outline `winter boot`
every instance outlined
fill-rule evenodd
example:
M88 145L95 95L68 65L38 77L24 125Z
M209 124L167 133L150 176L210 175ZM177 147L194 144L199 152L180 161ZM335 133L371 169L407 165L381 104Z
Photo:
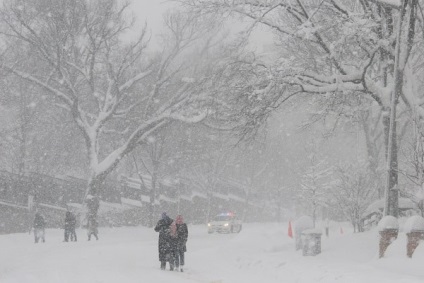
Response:
M170 271L173 271L174 269L174 265L170 263Z
M161 270L165 270L166 266L166 262L164 261L161 262L161 268L160 266Z
M180 268L180 272L183 272L183 265L181 265Z

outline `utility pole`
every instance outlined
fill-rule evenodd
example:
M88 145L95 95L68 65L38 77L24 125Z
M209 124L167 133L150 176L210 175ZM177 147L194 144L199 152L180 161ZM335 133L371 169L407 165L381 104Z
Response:
M391 95L390 112L390 117L389 134L387 150L388 150L387 157L387 174L385 194L385 198L384 215L390 215L398 218L398 198L399 198L397 169L398 169L397 153L396 116L396 108L398 101L398 99L402 92L403 82L403 68L401 69L400 59L402 46L402 25L404 20L406 5L405 0L400 0L401 4L399 14L399 18L397 28L395 52L394 77L394 87Z
M387 184L385 194L385 202L384 215L390 215L398 218L398 201L399 197L398 180L398 161L397 154L398 148L397 144L396 123L396 107L400 96L403 95L403 86L404 72L408 58L413 46L415 35L415 27L417 18L418 0L400 0L396 1L378 0L379 2L384 3L390 2L393 8L399 9L399 16L397 28L395 53L394 76L394 87L392 92L390 108L390 118L387 159ZM407 27L402 26L406 23Z

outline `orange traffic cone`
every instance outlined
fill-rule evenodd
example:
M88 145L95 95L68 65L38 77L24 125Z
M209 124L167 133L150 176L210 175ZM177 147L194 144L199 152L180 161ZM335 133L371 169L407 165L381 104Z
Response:
M292 238L293 238L293 234L292 230L291 221L289 221L288 234L289 237Z

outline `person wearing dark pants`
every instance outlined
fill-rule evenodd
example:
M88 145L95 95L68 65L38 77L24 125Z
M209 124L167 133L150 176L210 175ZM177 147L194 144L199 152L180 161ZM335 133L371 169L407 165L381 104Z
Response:
M187 224L183 222L183 217L179 214L176 218L177 241L177 245L174 256L175 264L176 269L181 271L182 273L183 271L183 267L185 263L185 259L184 254L187 251L186 246L187 241L188 237L188 231Z
M75 241L75 242L77 241L77 237L76 230L75 226L73 226L70 231L70 239L71 241Z
M77 241L77 238L75 230L76 224L76 218L74 214L72 212L68 211L66 212L65 221L65 240L67 243L70 237L71 242L72 241Z
M34 230L34 237L35 243L37 243L41 240L44 244L45 240L45 227L46 223L44 218L38 211L35 215L33 226Z
M170 234L170 226L173 221L165 212L163 212L160 219L154 229L157 232L159 232L158 248L159 254L159 260L161 263L161 269L164 270L166 269L166 262L169 261L170 265L170 269L173 270L173 265L172 252L171 242L172 240Z
M91 236L94 235L97 241L99 239L98 236L98 225L97 221L94 216L89 216L88 219L88 241L92 240L91 239Z
M71 241L77 241L77 238L75 230L76 222L76 218L74 214L72 212L68 211L67 210L65 217L65 227L64 241L67 242L69 241L69 237Z

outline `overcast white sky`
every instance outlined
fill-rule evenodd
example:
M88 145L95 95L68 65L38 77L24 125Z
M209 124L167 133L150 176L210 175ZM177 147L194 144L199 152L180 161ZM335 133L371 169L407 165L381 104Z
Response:
M152 42L154 45L155 38L163 29L163 13L172 7L172 5L170 2L162 0L130 0L131 4L131 10L137 18L136 26L141 28L147 22L148 29L152 36Z
M142 26L146 21L148 25L148 29L152 34L152 42L154 45L155 38L163 29L163 13L167 11L172 9L177 4L164 0L131 0L131 5L132 11L137 18L137 25ZM271 33L264 28L258 28L252 35L252 45L256 50L262 51L264 45L270 44L272 41L272 37Z

